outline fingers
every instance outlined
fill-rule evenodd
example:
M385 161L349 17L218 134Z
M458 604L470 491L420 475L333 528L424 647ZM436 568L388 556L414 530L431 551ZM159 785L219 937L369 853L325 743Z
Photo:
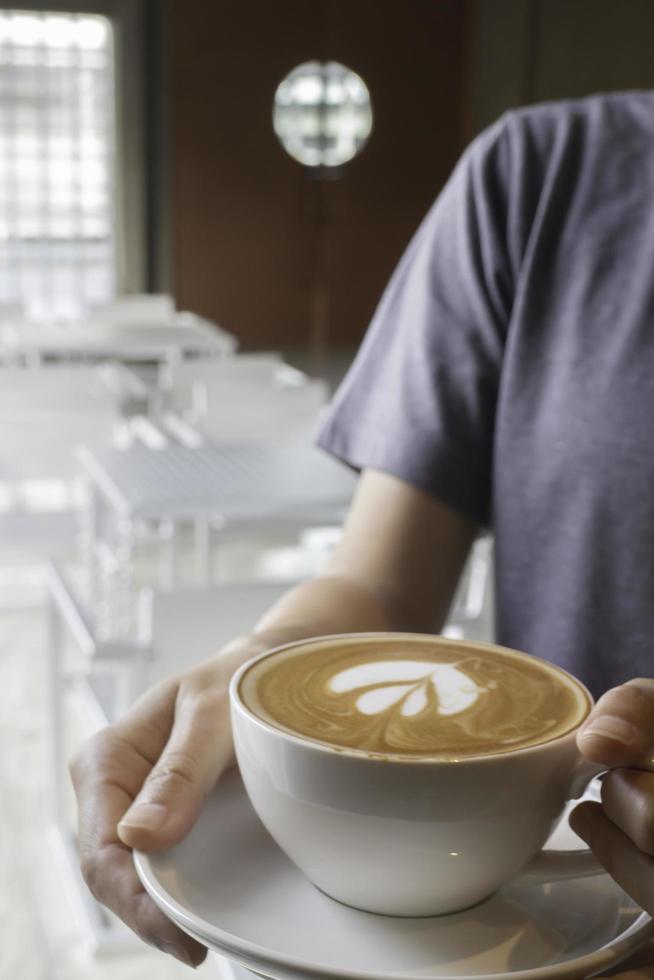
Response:
M636 770L618 769L608 774L604 779L602 785L602 801L605 815L632 840L641 851L650 856L654 856L654 773Z
M145 774L133 801L118 824L118 836L123 843L140 850L158 850L168 848L183 838L195 823L204 801L221 774L232 761L233 751L229 718L228 690L223 684L210 689L197 674L182 683L176 697L174 721L167 740L156 761ZM144 720L133 715L121 733L127 741L140 737Z
M198 965L206 955L205 948L178 929L157 908L143 890L133 865L131 848L147 850L167 848L185 836L197 818L204 800L223 770L234 760L228 706L228 682L234 666L228 656L218 661L207 661L181 678L164 682L147 692L119 722L99 733L71 764L71 773L78 799L80 856L83 875L94 896L119 916L139 937L192 965Z
M577 742L580 750L587 758L611 768L627 766L654 770L654 679L638 678L607 692L600 698L578 733Z
M578 748L588 758L611 769L602 782L602 804L583 803L573 811L570 821L572 827L589 845L603 866L634 900L652 915L654 911L654 679L638 678L608 692L601 697L577 736ZM647 976L639 970L637 976Z
M173 722L177 685L168 684L155 687L127 714L123 723L103 730L91 740L71 763L70 770L78 801L80 848L100 847L112 841L118 841L116 825L131 804L164 747Z
M649 914L654 914L654 857L641 851L628 836L606 816L600 803L584 802L573 811L570 817L570 824L573 830L587 843L605 869L632 898Z
M143 696L118 724L99 733L71 763L71 775L78 801L80 862L84 879L95 898L114 912L144 941L169 953L184 963L197 966L206 956L205 948L180 930L156 907L144 890L134 868L130 841L121 841L118 835L118 824L143 790L162 756L169 741L181 743L183 752L184 732L194 727L188 720L195 699L193 685L188 689L188 699L180 698L181 683L171 681L157 686ZM215 728L210 737L207 733L205 744L211 746L217 742ZM193 821L187 816L186 822L177 819L177 829L181 831ZM139 846L151 843L141 832ZM153 837L155 847L158 839L156 833ZM176 720L179 709L179 728Z
M134 868L131 850L120 844L112 843L94 852L82 865L82 871L86 882L95 898L113 911L145 942L173 956L187 965L197 966L205 959L207 951L203 946L177 928L157 907L144 890Z
M146 942L169 953L188 965L198 965L207 954L204 948L174 926L157 908L144 891L134 869L131 850L119 841L116 831L117 822L131 803L132 796L150 765L140 753L129 748L108 729L95 738L92 743L71 765L71 773L78 797L79 813L79 845L82 874L93 895L116 914Z

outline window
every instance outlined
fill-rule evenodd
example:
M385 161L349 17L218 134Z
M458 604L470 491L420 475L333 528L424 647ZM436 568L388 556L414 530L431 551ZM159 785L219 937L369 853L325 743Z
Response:
M116 77L117 32L105 4L72 4L77 10L51 9L49 3L33 10L0 8L0 308L22 307L31 319L43 321L75 319L90 305L107 302L123 287L119 270L128 263L121 238L121 202L118 195L126 189L121 174L116 90L122 80Z

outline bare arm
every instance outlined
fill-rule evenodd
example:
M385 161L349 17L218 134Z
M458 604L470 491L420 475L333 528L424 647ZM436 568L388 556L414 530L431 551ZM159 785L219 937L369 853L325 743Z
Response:
M344 529L342 540L323 576L288 592L258 623L255 632L297 631L307 636L331 633L372 630L402 630L431 632L441 628L474 536L475 526L427 494L392 476L376 471L365 471L361 478Z

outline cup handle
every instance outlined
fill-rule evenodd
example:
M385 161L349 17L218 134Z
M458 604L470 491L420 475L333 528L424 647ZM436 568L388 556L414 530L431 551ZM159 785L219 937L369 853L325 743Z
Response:
M531 860L518 876L518 880L531 884L594 876L606 873L606 869L602 866L589 848L574 850L543 849ZM606 772L606 766L600 766L585 759L581 758L573 772L567 796L569 801L581 797L592 779Z

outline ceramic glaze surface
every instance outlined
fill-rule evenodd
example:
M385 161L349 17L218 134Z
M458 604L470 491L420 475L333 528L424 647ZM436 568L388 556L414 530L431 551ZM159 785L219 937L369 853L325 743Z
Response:
M595 975L599 971L617 972L616 965L652 935L650 921L608 876L547 885L523 882L510 885L474 909L432 919L393 918L356 911L330 899L317 890L273 842L253 812L235 768L222 776L187 837L170 851L136 855L137 869L150 896L169 917L208 947L262 975L277 980L436 980L571 980ZM561 848L582 846L567 825L559 827L550 845Z

